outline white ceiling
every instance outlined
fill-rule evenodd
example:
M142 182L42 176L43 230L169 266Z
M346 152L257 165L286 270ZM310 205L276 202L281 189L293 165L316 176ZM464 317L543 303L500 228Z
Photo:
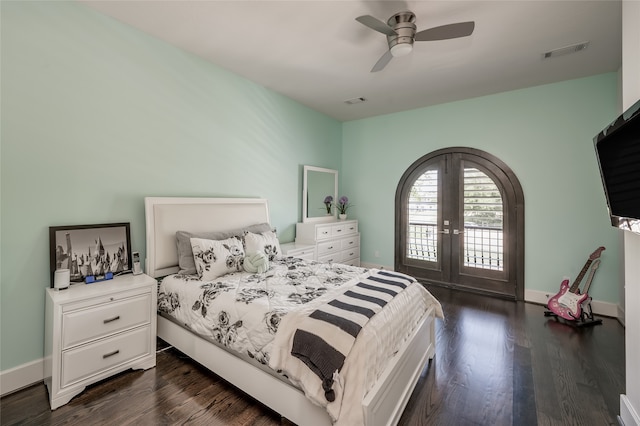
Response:
M81 1L90 7L284 95L341 121L345 121L401 111L447 102L618 70L621 65L621 4L619 0L595 1L514 1L389 1L383 2L346 0L252 1L137 0ZM385 69L377 73L368 72L387 49L386 37L354 21L357 16L369 14L385 22L392 14L409 9L416 14L417 30L463 21L476 21L475 32L469 37L450 40L415 43L414 51L408 56L393 59ZM543 52L586 41L590 43L587 49L573 54L542 59ZM367 102L348 106L344 100L363 96Z

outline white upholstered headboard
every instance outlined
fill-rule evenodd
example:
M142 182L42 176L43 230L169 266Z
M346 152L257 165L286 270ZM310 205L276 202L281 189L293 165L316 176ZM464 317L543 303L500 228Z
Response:
M155 278L178 272L178 261L176 237L176 231L198 232L209 231L224 231L243 227L259 223L270 223L267 200L255 198L194 198L172 197L145 197L146 238L146 273Z

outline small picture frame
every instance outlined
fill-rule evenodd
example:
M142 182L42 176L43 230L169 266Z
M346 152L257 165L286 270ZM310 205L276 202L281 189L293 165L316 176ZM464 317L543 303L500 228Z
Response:
M54 288L54 274L57 269L70 269L70 283L85 282L88 276L90 281L99 281L105 277L131 271L132 265L130 230L130 223L111 223L107 224L62 226L49 226L51 287Z

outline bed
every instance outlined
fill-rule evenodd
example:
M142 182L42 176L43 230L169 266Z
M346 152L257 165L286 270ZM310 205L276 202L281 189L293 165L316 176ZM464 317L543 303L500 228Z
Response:
M289 370L283 371L266 368L264 364L276 365L282 357L289 355L283 346L275 346L277 342L294 341L283 331L301 320L294 315L305 315L304 311L285 314L275 335L273 353L269 362L259 362L260 354L235 354L211 338L201 335L173 320L163 312L158 313L157 335L162 339L221 377L275 411L290 421L300 425L324 425L353 423L347 416L338 413L357 412L357 422L369 425L392 425L397 423L423 369L435 354L435 341L434 324L436 316L442 316L440 305L435 301L416 313L415 327L405 329L403 338L388 360L377 368L378 374L368 379L366 395L357 402L333 411L334 403L325 401L325 408L312 401L314 397L305 382L297 380ZM146 197L145 202L146 234L146 272L154 278L166 277L162 285L180 286L185 278L175 274L179 271L176 231L184 231L195 233L221 231L243 228L262 223L269 223L268 202L262 198L208 198ZM354 282L362 282L367 278L395 286L407 278L390 271L381 271L338 265L309 264L293 259L273 259L272 265L282 264L287 268L299 271L316 270L339 277L359 277ZM334 377L333 388L323 394L326 399L335 390L346 395L352 391L342 387L341 377ZM308 310L325 299L330 300L334 297L328 292L304 306ZM205 316L200 310L202 303L189 301L188 305L193 307L191 314ZM373 317L370 322L383 323L385 313ZM354 371L356 367L345 368L351 361L348 357L344 363L345 371ZM344 292L353 280L349 279L349 284L339 285L339 292ZM367 339L359 336L353 348ZM244 279L241 272L229 276ZM164 297L170 287L161 287ZM166 296L165 303L160 311L167 311ZM388 304L396 303L397 296Z

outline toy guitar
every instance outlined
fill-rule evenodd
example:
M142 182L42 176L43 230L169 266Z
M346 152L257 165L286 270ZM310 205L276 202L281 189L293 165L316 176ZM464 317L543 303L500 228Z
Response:
M590 287L592 281L596 270L598 268L600 261L601 260L598 259L594 260L588 277L582 292L585 294L588 294Z
M580 283L592 262L600 257L601 253L606 248L601 246L592 253L572 285L569 288L569 280L562 281L560 290L556 295L549 299L548 308L558 316L567 320L577 320L581 315L581 305L588 297L587 288L583 295L579 290ZM592 276L591 274L588 285L591 283Z

